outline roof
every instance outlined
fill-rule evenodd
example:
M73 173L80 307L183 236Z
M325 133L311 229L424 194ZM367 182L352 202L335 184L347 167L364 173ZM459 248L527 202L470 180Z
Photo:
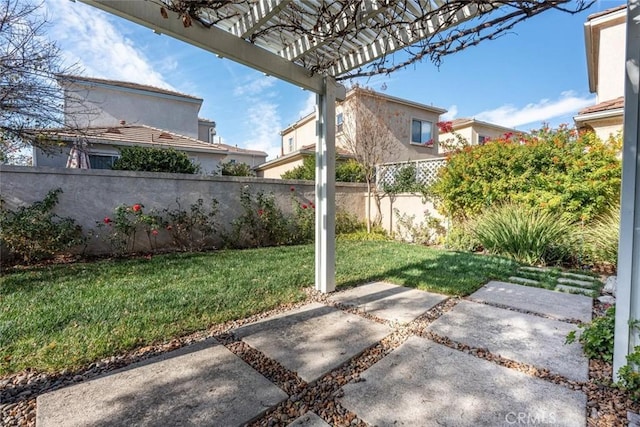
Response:
M627 8L627 4L625 4L618 6L614 7L595 13L592 14L587 17L587 21L590 21L600 17L608 15Z
M272 160L270 160L255 167L256 170L262 170L267 169L294 161L306 156L315 155L316 144L310 144L304 146L297 150ZM336 156L342 158L353 158L354 156L351 152L341 147L336 147Z
M117 87L142 91L165 95L169 95L194 100L202 101L204 99L191 95L185 94L175 91L148 85L122 81L81 76L71 75L58 75L59 80L68 81L81 84L86 83L92 85L114 86Z
M266 156L267 154L261 151L247 150L222 144L211 144L193 138L168 131L145 125L124 125L111 127L94 127L83 130L82 133L67 130L53 129L44 132L66 140L71 140L80 137L84 138L90 143L98 143L125 146L144 146L164 148L173 148L183 151L219 154L226 154L230 152L261 155Z
M479 125L493 128L506 131L519 132L516 129L503 126L484 121L478 120L474 118L458 118L451 121L454 129L458 129L469 126L473 126L475 124Z
M579 115L583 115L614 110L620 110L624 108L624 97L619 97L611 100L604 101L589 107L587 107L579 111Z

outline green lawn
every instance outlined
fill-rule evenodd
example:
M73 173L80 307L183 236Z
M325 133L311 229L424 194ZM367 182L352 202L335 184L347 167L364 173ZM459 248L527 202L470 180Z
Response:
M140 346L172 338L230 320L241 318L287 303L304 299L302 289L314 283L314 245L235 251L221 251L208 253L159 255L149 259L111 260L34 268L4 274L0 281L0 376L30 367L44 371L74 368L98 359ZM453 295L468 295L491 278L505 278L513 274L518 265L503 258L434 250L429 248L385 241L356 242L340 240L337 247L337 282L340 287L381 279L407 286Z

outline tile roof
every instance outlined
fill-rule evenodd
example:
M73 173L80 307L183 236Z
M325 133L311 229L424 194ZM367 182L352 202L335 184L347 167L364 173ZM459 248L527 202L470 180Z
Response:
M579 111L579 115L584 115L592 113L600 112L618 109L622 109L624 106L624 97L619 97L614 99L601 102L597 104L583 109Z
M625 9L626 9L628 5L624 4L619 6L614 7L598 12L592 14L587 17L587 21L589 21L597 18L603 16L616 12L620 10Z
M82 133L58 129L47 130L46 133L50 134L63 139L70 139L82 136L90 143L101 143L130 146L146 146L170 148L186 151L208 152L225 154L230 152L266 155L264 152L244 149L223 144L212 144L193 138L145 125L124 125L111 127L94 127L86 129Z
M82 82L107 85L140 90L161 94L170 95L202 101L202 98L174 91L153 86L140 84L136 83L90 77L70 75L61 75L57 77L63 81Z

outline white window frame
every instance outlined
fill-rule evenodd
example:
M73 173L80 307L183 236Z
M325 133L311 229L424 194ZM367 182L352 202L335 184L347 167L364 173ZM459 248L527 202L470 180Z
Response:
M294 150L294 139L293 137L289 137L288 140L288 150L289 152L293 152Z
M415 117L411 118L410 126L409 139L410 145L430 148L435 147L435 134L434 123L433 121ZM420 142L413 142L413 124L416 120L421 123L429 123L431 127L431 144L424 143ZM422 127L421 129L421 135L422 133Z
M344 116L342 112L341 112L336 115L336 133L339 133L343 132L344 122Z

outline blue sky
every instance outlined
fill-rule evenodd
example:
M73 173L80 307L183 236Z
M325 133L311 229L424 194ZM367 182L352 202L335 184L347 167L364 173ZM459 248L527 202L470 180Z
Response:
M67 0L45 0L45 12L50 22L49 36L58 43L69 63L79 63L87 76L130 81L172 89L205 99L199 116L217 121L219 134L225 143L266 151L272 159L280 152L280 130L313 110L315 95L296 87L168 37L80 3ZM444 58L439 68L429 62L423 62L387 76L377 76L358 83L391 95L448 109L448 118L472 117L523 130L538 129L543 122L556 126L561 123L573 123L572 118L578 110L596 102L588 88L583 31L583 24L589 14L625 3L620 0L600 0L588 11L574 15L554 11L546 12L515 27L510 34Z

